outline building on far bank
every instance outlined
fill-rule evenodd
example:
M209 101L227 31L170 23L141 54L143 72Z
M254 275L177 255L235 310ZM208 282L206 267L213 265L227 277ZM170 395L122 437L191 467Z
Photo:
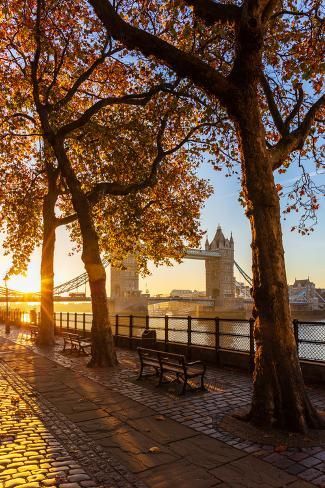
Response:
M185 289L173 289L170 293L170 297L174 297L191 298L205 297L206 295L205 291L201 291Z
M294 285L289 285L289 298L291 305L292 309L301 309L318 310L323 308L325 303L320 293L317 291L314 283L310 281L309 277L306 279L299 280L295 279Z

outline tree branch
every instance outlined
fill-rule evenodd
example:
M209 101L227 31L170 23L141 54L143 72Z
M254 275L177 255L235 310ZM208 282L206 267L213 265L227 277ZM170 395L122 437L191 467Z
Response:
M184 0L186 4L192 6L194 11L195 15L200 18L209 26L210 26L218 22L227 23L233 23L238 21L240 17L241 12L241 8L236 5L228 4L223 4L217 3L212 0Z
M41 0L37 0L37 6L35 26L35 40L36 46L33 59L31 62L31 74L33 89L33 96L35 103L36 107L39 108L41 104L40 99L39 89L38 82L38 75L37 77L38 68L41 52L41 8L42 4Z
M207 64L189 53L183 51L156 36L129 24L120 17L109 0L88 0L95 12L106 28L110 35L121 42L130 49L138 49L146 56L154 56L159 60L170 67L181 77L185 77L189 78L206 91L219 98L220 102L226 106L230 103L233 103L233 88L230 82L224 76L217 72Z
M285 132L287 133L289 129L291 121L294 119L299 112L301 106L304 98L304 92L301 85L299 85L298 88L298 96L297 101L291 112L287 117L284 122Z
M97 67L103 63L107 57L112 55L119 51L119 48L108 52L105 52L92 63L93 64L79 76L63 98L53 105L53 109L57 110L58 109L66 105L71 100L78 89L84 82L88 80Z
M56 227L58 227L63 225L67 225L77 220L78 218L77 214L75 213L76 214L72 214L65 217L60 218L56 218L55 223Z
M268 105L272 118L277 129L282 136L285 132L285 124L279 111L276 103L270 86L266 77L263 72L260 78L261 85L263 89Z
M24 118L28 120L34 124L35 125L36 125L36 121L35 118L28 114L23 112L17 112L13 114L12 115L7 117L8 119L13 118Z
M96 184L92 190L88 195L88 201L93 205L97 203L103 196L108 195L123 196L131 194L147 188L152 187L156 184L158 171L161 163L167 156L176 152L185 144L189 141L191 136L198 130L206 126L210 126L214 124L200 124L194 127L185 135L183 139L168 150L164 150L163 147L162 142L168 119L168 113L163 118L157 134L157 138L156 142L157 146L157 154L151 166L149 175L142 180L141 181L128 184L124 184L117 182L103 182Z
M282 137L280 141L270 150L271 158L274 170L279 168L287 158L291 152L302 148L304 143L310 132L312 125L315 120L317 114L321 108L325 106L325 95L322 95L309 109L299 127L290 133Z
M161 84L145 92L137 94L129 94L118 97L108 97L100 100L96 102L89 108L77 119L63 126L58 130L57 135L62 138L66 137L71 132L80 128L90 121L90 119L102 109L108 106L112 105L121 104L143 106L147 104L151 99L154 95L161 91L169 85Z

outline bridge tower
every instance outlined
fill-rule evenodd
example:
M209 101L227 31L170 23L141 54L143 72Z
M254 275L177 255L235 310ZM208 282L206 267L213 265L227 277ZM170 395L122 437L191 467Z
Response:
M136 259L133 255L129 255L123 262L124 269L120 269L111 267L111 298L125 298L133 296L137 296L140 294L139 287L139 275L137 269Z
M208 251L218 251L222 255L217 259L208 257L205 259L206 275L206 296L214 298L221 304L230 299L235 298L234 273L234 243L232 233L230 239L225 238L220 225L218 225L216 233L210 244L207 238L205 245L205 249Z

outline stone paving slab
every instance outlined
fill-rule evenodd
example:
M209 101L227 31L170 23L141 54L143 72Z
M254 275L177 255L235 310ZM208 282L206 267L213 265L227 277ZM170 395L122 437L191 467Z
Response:
M149 437L163 444L168 444L175 441L187 439L196 435L197 435L197 432L173 420L163 417L165 420L160 420L161 416L157 415L141 418L128 420L128 424L135 428L137 430L144 433Z
M266 488L281 487L288 485L294 481L294 478L290 475L280 470L273 472L274 468L269 464L265 465L265 462L255 458L254 461L249 457L245 457L211 470L211 472L219 479L230 486L250 488L258 488L262 487Z
M189 462L203 467L207 470L210 470L216 467L230 462L242 457L246 456L246 453L236 449L234 449L216 440L204 435L197 435L189 439L173 442L169 445L171 449L176 452L182 452L183 457Z
M309 480L317 480L318 486L323 486L321 477L324 464L321 458L315 468L305 467L299 472L303 459L292 459L288 458L298 454L297 450L292 449L280 454L281 461L285 457L290 459L290 467L280 466L281 470L259 459L266 458L272 454L274 447L247 442L215 429L214 423L216 411L224 414L236 405L241 406L250 399L251 389L250 378L236 371L212 370L208 372L209 393L204 395L187 395L181 398L144 388L140 382L134 382L137 366L134 353L122 350L118 351L121 366L113 370L91 370L85 368L85 358L61 355L60 345L47 355L29 342L24 341L26 354L30 359L30 367L26 367L22 345L17 343L18 355L6 355L6 361L37 389L39 384L43 391L42 395L51 395L49 399L57 409L68 416L80 411L105 410L111 418L110 425L101 429L102 424L107 416L75 423L79 429L87 429L88 422L96 422L85 435L123 463L149 486L173 487L178 485L194 488L204 486L237 486L217 475L218 467L226 467L243 459L251 466L251 471L244 469L245 465L235 464L236 469L243 472L247 478L243 486L250 486L250 475L253 483L257 482L254 464L263 470L266 465L266 473L273 473L272 484L268 477L265 486L292 486L296 482L304 488L311 485L303 475L314 468ZM177 425L185 429L184 439L173 439L173 431L165 427ZM323 452L321 448L305 449L308 458L313 458ZM61 401L69 390L80 397ZM165 421L154 420L157 415L166 417ZM150 454L150 447L158 447L158 452ZM316 393L316 400L320 404L323 398ZM206 461L201 443L206 444ZM46 377L50 378L50 387L46 387ZM33 375L31 369L37 365L38 370ZM145 419L148 414L150 426L146 426ZM183 467L185 483L181 485ZM31 359L31 351L38 354ZM274 465L280 461L268 460ZM177 448L178 441L184 449ZM62 392L56 399L55 392ZM188 436L188 431L192 431L194 435ZM215 459L210 455L216 451ZM204 462L211 468L205 467ZM296 473L301 479L297 480Z
M138 475L150 488L188 488L192 487L199 488L206 488L219 487L221 481L205 469L191 463L185 460L181 460L176 462L168 464L168 467L162 466L153 469L148 472L146 471ZM230 487L235 488L235 485L226 485ZM168 470L168 478L166 475L166 470Z

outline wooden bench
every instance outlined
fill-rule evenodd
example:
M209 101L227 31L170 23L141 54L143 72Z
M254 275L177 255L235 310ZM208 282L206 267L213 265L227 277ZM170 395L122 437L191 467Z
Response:
M91 342L83 338L77 334L68 332L64 332L63 335L63 340L64 342L63 347L63 351L61 352L65 352L68 344L70 347L70 352L76 351L80 355L81 353L88 354L86 351L87 348L91 347Z
M29 327L30 337L31 340L35 340L37 337L39 331L38 326L32 325L27 326Z
M196 389L205 390L204 383L204 377L206 370L206 366L201 361L187 362L184 355L159 351L140 347L137 348L140 361L140 369L138 379L143 377L144 370L149 368L154 370L154 375L159 376L159 381L157 387L167 382L163 380L166 374L172 374L176 376L176 381L178 382L182 381L183 383L181 394L185 394L188 384L188 380L196 377L200 377L200 386ZM149 376L151 373L145 373L145 376Z

